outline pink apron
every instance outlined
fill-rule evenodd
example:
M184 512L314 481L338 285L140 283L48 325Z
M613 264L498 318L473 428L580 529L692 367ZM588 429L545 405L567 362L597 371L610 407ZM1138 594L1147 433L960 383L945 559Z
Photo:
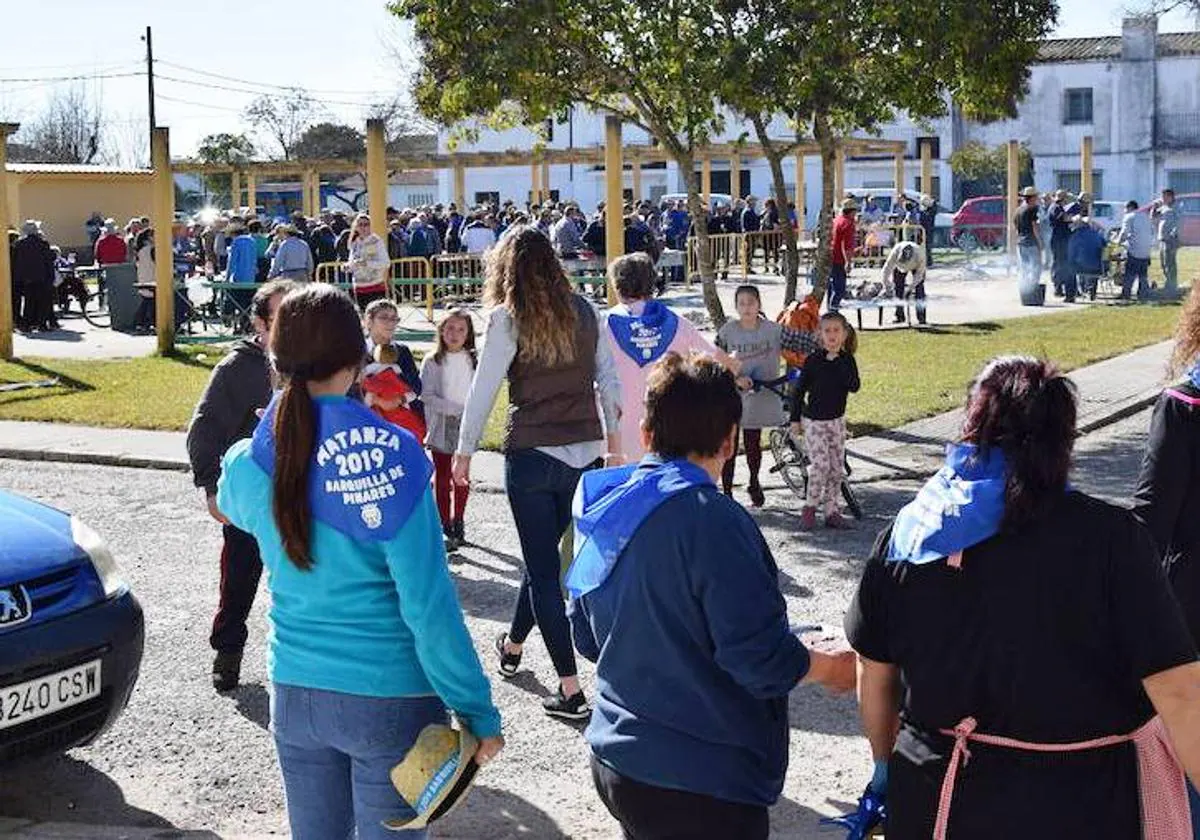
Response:
M1156 716L1132 734L1107 736L1079 742L1055 744L1033 743L1011 738L983 734L975 731L975 718L965 718L953 730L941 730L942 734L955 737L955 744L942 785L933 839L946 840L952 798L958 771L970 758L968 741L1012 749L1049 753L1085 751L1132 742L1137 754L1143 840L1193 840L1185 777L1160 718Z

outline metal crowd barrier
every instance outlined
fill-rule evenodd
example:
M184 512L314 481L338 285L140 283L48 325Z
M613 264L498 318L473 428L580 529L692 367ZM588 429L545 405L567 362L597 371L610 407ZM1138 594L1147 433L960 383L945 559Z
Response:
M872 223L860 226L857 239L860 252L856 259L856 264L864 264L870 267L882 266L891 250L897 243L907 241L924 246L924 228L918 224L910 223Z

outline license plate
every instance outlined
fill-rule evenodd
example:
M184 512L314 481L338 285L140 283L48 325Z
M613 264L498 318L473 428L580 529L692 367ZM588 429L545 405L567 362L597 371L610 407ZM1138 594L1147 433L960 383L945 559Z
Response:
M0 729L9 728L84 702L101 694L101 660L95 660L84 664L29 681L0 688Z

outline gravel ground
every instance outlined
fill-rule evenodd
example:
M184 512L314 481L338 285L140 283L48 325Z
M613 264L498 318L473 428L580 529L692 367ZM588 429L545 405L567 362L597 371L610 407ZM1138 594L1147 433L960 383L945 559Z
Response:
M216 696L209 686L208 628L216 601L219 530L207 517L187 477L176 473L0 461L0 485L78 514L108 538L147 613L147 640L141 678L130 706L113 730L92 746L0 777L0 815L40 820L187 829L210 829L221 835L264 836L287 834L283 799L267 725L264 654L265 596L255 606L241 689L231 697ZM508 740L506 753L484 772L470 800L432 833L438 838L610 838L618 835L591 787L581 729L550 720L540 713L538 698L553 689L553 670L536 636L527 650L525 671L512 682L493 681ZM912 482L883 482L858 487L869 516L854 532L801 535L795 529L797 504L781 487L768 492L768 507L756 516L782 568L781 580L792 620L837 627L875 533L916 488ZM791 764L783 796L772 812L773 836L784 838L838 837L817 828L818 817L846 808L857 797L870 767L852 699L828 697L815 689L801 688L791 698ZM451 562L470 630L490 672L490 640L506 625L519 578L518 545L503 495L477 492L468 509L468 536L478 545ZM1082 440L1076 482L1081 489L1118 500L1128 490L1138 467L1147 411ZM591 671L582 663L585 688L591 690Z

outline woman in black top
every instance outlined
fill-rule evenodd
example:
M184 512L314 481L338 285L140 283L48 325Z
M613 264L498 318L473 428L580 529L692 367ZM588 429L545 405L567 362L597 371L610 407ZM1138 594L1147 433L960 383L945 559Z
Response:
M861 660L860 709L876 760L890 758L886 835L891 840L1089 837L1125 840L1142 836L1139 785L1161 777L1143 773L1132 743L1078 750L1077 742L1140 731L1139 745L1157 747L1171 785L1154 802L1155 816L1183 821L1172 837L1188 837L1186 795L1179 769L1162 755L1163 738L1156 713L1190 774L1200 775L1200 662L1180 611L1170 592L1148 532L1128 512L1069 489L1067 479L1075 433L1076 405L1072 384L1047 363L1027 358L1001 358L987 365L971 390L961 444L951 447L946 465L880 537L846 618L846 631ZM980 735L1019 739L1023 744L1003 746L980 743ZM949 766L952 808L939 807ZM939 810L949 820L936 832Z
M1180 603L1194 640L1200 640L1200 295L1193 291L1180 318L1173 361L1173 373L1184 374L1184 383L1165 389L1154 408L1147 448L1134 499L1134 512L1149 529L1161 555L1177 599ZM1200 797L1192 790L1192 803L1195 822L1200 823Z

